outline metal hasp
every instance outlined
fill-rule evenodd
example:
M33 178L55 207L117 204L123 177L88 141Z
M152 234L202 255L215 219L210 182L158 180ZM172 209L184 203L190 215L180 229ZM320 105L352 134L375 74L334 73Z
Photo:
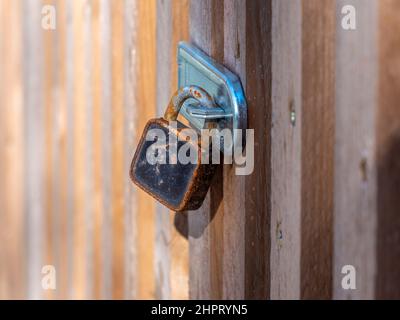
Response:
M233 129L247 129L247 106L244 92L238 77L225 67L219 64L196 47L184 42L180 42L178 46L178 88L194 85L203 88L214 100L217 106L216 108L208 108L197 103L193 105L193 101L187 101L182 108L181 113L190 123L192 127L198 130L206 128L206 121L214 121L217 125L217 130L229 129L232 131L233 145L244 148L246 135L243 131L240 135Z

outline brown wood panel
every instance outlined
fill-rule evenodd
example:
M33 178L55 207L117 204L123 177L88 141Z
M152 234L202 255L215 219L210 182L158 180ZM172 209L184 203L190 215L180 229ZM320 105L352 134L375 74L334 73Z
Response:
M255 163L254 172L248 176L235 176L234 166L226 165L217 174L207 199L200 210L189 214L190 259L190 298L266 298L269 294L269 184L268 180L270 147L269 139L270 117L270 26L270 3L262 1L245 2L241 1L203 1L192 3L190 29L192 42L221 63L225 64L240 76L246 93L249 111L248 116L248 126L255 130Z
M245 183L243 183L243 177L235 175L235 168L230 165L225 165L223 169L223 182L224 186L223 193L224 197L221 207L224 211L223 222L223 257L221 262L223 271L223 298L237 299L243 298L245 294L245 228L246 218L244 214L244 207L243 196L245 193ZM232 71L241 77L242 85L246 88L246 15L239 12L246 12L246 3L243 1L225 1L224 8L224 64Z
M103 298L103 249L102 245L103 225L103 197L104 197L102 185L103 185L103 172L102 139L103 135L102 128L102 122L108 119L103 119L102 108L102 61L102 51L101 40L102 40L100 15L101 5L100 1L91 1L92 11L92 70L93 72L92 79L93 111L92 109L93 125L93 216L93 298L98 299Z
M3 239L4 234L3 230L4 230L5 211L3 205L0 205L0 261L4 261L6 258L4 244L6 243L4 237ZM4 37L0 37L0 95L3 97L5 93L5 80L3 76L4 74ZM0 263L0 299L6 299L8 294L7 285L7 273L6 275L7 269L5 263ZM0 111L0 143L3 147L5 144L4 119L5 119L4 110L5 108L1 104ZM4 183L0 183L0 203L3 204L5 203L5 189L6 187ZM0 149L0 169L3 173L4 169L4 150ZM0 21L4 21L4 14L5 10L4 5L4 1L0 1ZM3 33L4 29L3 23L0 23L0 32Z
M218 259L222 256L222 210L218 213L218 205L221 200L221 171L218 171L219 179L215 179L215 183L211 188L200 210L188 212L189 251L189 297L192 299L208 299L212 298L217 299L222 296L222 266ZM190 9L190 41L205 52L221 62L223 55L223 2L219 1L208 0L206 1L192 1Z
M155 226L156 230L155 264L156 280L156 297L163 299L183 299L188 297L188 242L186 238L187 234L187 214L176 214L172 212L160 205L156 205L156 222ZM177 88L177 49L178 41L188 40L188 20L189 0L172 2L168 1L157 1L157 112L158 116L162 115L172 95Z
M22 24L22 8L19 2L4 2L0 3L1 35L2 33L0 60L2 65L0 78L1 92L1 131L2 140L0 152L1 170L2 174L0 191L1 195L0 213L1 225L1 246L0 251L2 252L0 272L0 298L17 299L26 298L26 278L25 267L27 263L25 245L24 202L20 200L24 190L24 155L23 151L24 143L23 112L23 71L22 64L23 58L21 37L23 33Z
M45 175L44 179L45 187L45 202L44 223L45 235L43 265L50 265L55 267L57 272L56 253L56 249L55 227L58 211L56 207L58 199L53 197L58 195L53 193L56 189L56 178L57 162L54 161L55 156L59 154L55 152L56 147L54 139L56 133L54 127L57 111L55 101L55 90L56 72L55 41L56 33L51 30L42 29L43 39L43 57L44 61L42 74L44 90L43 101L43 106L45 110L45 139L44 143L45 147ZM52 299L56 297L56 293L52 290L45 290L43 296L47 299ZM47 5L51 6L55 6L55 1L47 0L43 0L41 3L42 8Z
M300 253L301 235L300 231L301 215L301 155L302 147L301 143L302 113L301 88L302 81L301 72L301 2L293 2L289 0L272 1L272 96L271 167L271 299L298 299L300 295ZM295 124L290 118L295 115L296 119Z
M27 225L25 246L21 246L20 252L25 249L27 253L27 258L25 266L27 274L27 297L31 299L43 298L43 291L41 285L41 272L45 252L44 241L45 230L44 226L45 196L45 110L43 103L43 37L41 23L41 0L36 0L23 3L22 9L23 21L22 49L24 54L23 61L23 92L24 108L23 112L24 142L24 194L21 199L24 203L24 210L25 224Z
M341 8L345 5L355 5L357 12L357 30L346 31L342 29L341 23L337 23L336 38L336 102L334 192L334 261L333 278L334 298L371 299L375 296L376 257L377 189L376 146L376 129L377 78L378 72L377 59L378 1L371 0L363 1L337 1L337 16L341 18ZM356 290L343 290L341 283L343 275L341 271L344 265L353 265L356 270Z
M137 250L137 235L138 227L136 222L137 214L137 192L131 182L128 174L134 150L136 127L136 110L135 95L137 82L136 73L136 52L137 32L138 10L136 0L125 1L124 48L124 106L124 169L125 207L125 282L125 298L129 299L133 299L137 297L138 282L137 263L138 259Z
M171 92L174 85L171 81L171 71L172 73L171 61L173 60L171 47L172 35L172 2L158 0L156 4L157 8L156 38L157 44L156 69L157 73L156 86L156 110L157 116L162 116L165 108L169 101ZM155 204L155 236L154 259L155 285L155 297L158 299L168 299L171 295L171 284L170 280L171 270L171 258L169 246L171 235L171 225L170 216L172 213L165 207L160 204Z
M376 258L377 262L375 298L382 299L400 299L400 289L398 285L400 279L400 219L399 215L400 209L400 202L398 194L400 189L400 90L400 33L394 30L400 30L400 2L393 0L379 1L378 9L379 15L379 46L378 59L379 63L378 86L379 93L378 100L378 106L376 115L377 175L377 251Z
M156 77L155 71L156 59L156 4L155 0L148 1L138 1L137 48L137 89L135 101L137 105L137 139L142 133L146 122L155 115L155 99ZM154 241L155 237L154 220L155 222L154 213L155 208L153 199L142 191L138 191L137 205L138 209L137 223L138 255L140 258L138 262L138 298L153 298L155 294L154 269Z
M67 226L68 222L67 206L68 204L66 183L68 174L67 145L67 76L66 78L67 67L65 62L66 52L67 7L64 0L57 0L56 4L57 14L57 27L55 37L55 56L54 63L56 72L54 88L55 111L53 117L54 136L53 141L54 146L53 151L53 168L58 168L54 170L54 185L53 196L54 210L56 210L57 219L55 223L54 235L55 239L56 255L57 295L58 298L65 299L68 297L68 266L69 262L68 255L68 240L70 236Z
M112 151L112 103L111 99L112 95L111 89L112 73L111 64L112 60L111 55L111 38L112 34L111 23L111 12L112 0L100 0L100 23L101 51L100 58L102 67L101 70L102 93L101 100L101 115L103 120L101 129L102 131L101 141L102 147L101 151L102 153L102 225L102 265L103 281L102 290L103 298L108 299L112 299L112 267L113 263L112 254L113 238L112 229Z
M125 145L123 144L124 138L124 104L123 100L124 80L124 66L123 62L124 42L124 25L123 2L120 1L112 3L111 10L111 23L112 33L111 42L112 54L111 58L112 78L111 88L112 92L112 148L112 210L113 219L112 224L113 242L113 299L122 299L124 295L124 192L124 187L123 183L126 172L124 172L124 153Z
M83 0L73 1L73 9L72 14L74 38L73 59L73 69L74 75L73 90L73 124L74 128L73 137L74 153L73 160L74 172L73 170L74 182L74 207L73 230L73 297L77 299L84 299L88 293L86 267L88 263L87 254L88 239L86 232L86 221L85 216L88 199L86 191L88 181L86 178L87 169L86 162L86 148L88 145L86 127L88 119L86 112L86 105L87 101L86 90L85 71L88 67L85 63L85 51L88 45L84 36L85 28L85 7L86 1Z
M301 145L301 244L300 270L301 274L300 285L300 299L328 299L332 298L333 220L333 181L335 106L334 102L335 74L335 1L304 0L302 4L302 52Z

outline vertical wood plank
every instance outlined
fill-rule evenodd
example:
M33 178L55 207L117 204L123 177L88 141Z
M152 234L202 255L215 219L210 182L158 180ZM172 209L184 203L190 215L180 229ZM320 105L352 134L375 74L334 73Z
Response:
M20 2L7 2L1 1L0 18L2 38L0 48L0 64L2 64L0 79L1 93L0 117L2 118L1 131L2 140L0 152L2 178L0 191L1 195L0 213L1 225L1 242L0 291L0 298L17 299L26 298L26 276L25 267L27 263L25 243L24 204L22 200L24 193L23 181L24 169L24 154L23 149L24 145L23 110L23 70L21 66L23 60L22 45L22 8ZM36 280L40 280L40 274L37 274Z
M245 46L246 68L245 89L248 106L248 127L254 130L254 170L251 175L245 177L245 213L246 217L245 226L245 286L244 299L264 299L270 297L270 259L269 255L270 249L270 234L271 194L271 147L272 143L270 134L272 125L271 84L271 42L272 34L271 30L272 12L271 3L259 0L247 3L246 18L246 35Z
M136 120L138 107L135 102L135 95L138 79L136 78L137 58L136 50L137 36L137 23L138 17L137 2L134 0L127 0L124 9L125 15L124 34L124 81L125 85L124 90L124 144L125 148L124 161L124 174L125 224L125 265L124 269L125 277L125 298L134 300L137 296L138 282L137 266L139 257L137 251L137 245L138 241L137 234L138 227L137 223L137 193L133 186L128 174L134 150L136 126Z
M45 166L45 134L44 130L45 118L45 111L43 105L43 59L42 40L41 17L41 0L36 0L23 3L23 48L24 56L23 63L24 85L24 140L26 145L24 158L25 170L24 177L25 175L25 198L24 202L26 222L28 226L26 244L27 255L28 299L38 299L42 297L41 276L41 271L44 252L43 248L44 242L43 236L44 232L43 225L45 206L44 182Z
M100 10L102 9L98 0L91 2L92 10L92 56L93 62L92 66L93 70L92 83L93 109L92 111L93 121L93 176L93 257L93 298L98 299L103 298L103 252L102 242L103 228L103 197L105 197L102 186L103 182L102 131L102 124L103 120L102 113L102 64L101 29Z
M271 299L300 299L300 248L301 178L301 99L301 2L284 1L273 1L272 6L272 124L271 136L272 146L272 171L271 183L272 187L271 220ZM294 112L297 120L295 124L291 123L291 116Z
M5 261L6 257L4 244L6 243L4 238L5 212L4 207L5 206L1 205L0 210L0 261ZM0 37L0 94L3 98L5 91L5 80L3 76L4 72L4 37ZM7 299L7 283L6 267L5 263L0 263L0 299ZM0 143L3 147L5 144L5 135L4 128L5 110L3 102L1 102L0 109ZM3 204L5 203L5 192L6 186L4 183L0 183L0 203ZM0 148L0 159L3 161L0 161L0 170L4 173L4 150ZM0 17L1 21L4 21L4 1L0 1ZM0 23L0 32L3 33L4 29L3 23Z
M169 227L171 230L171 237L169 245L169 249L171 258L171 262L169 278L171 289L170 299L187 299L189 294L189 280L188 276L189 260L189 243L187 239L187 214L173 214L169 213L170 221ZM171 69L170 88L170 97L174 93L177 88L178 78L177 51L178 43L189 39L189 12L190 0L183 0L178 2L172 2L171 14L172 24L172 32L170 46L171 52L171 58L169 65Z
M173 54L171 47L173 29L172 24L172 1L166 1L158 0L156 4L157 16L157 28L156 33L157 49L156 66L157 74L156 87L157 85L156 108L157 116L162 116L166 105L168 104L170 97L170 93L173 89L174 85L171 80ZM155 206L155 237L154 260L155 284L155 297L158 299L169 299L171 296L171 284L170 280L171 270L171 253L169 249L169 245L171 237L171 223L170 218L171 212L158 202Z
M137 137L141 134L147 121L155 115L155 98L156 76L155 72L156 58L156 25L155 21L156 17L156 4L155 0L141 1L137 3L138 7L137 56L137 89L135 102L139 111L137 119ZM154 273L154 244L155 238L154 219L154 212L155 208L153 199L142 191L138 191L137 205L138 209L137 223L138 227L138 255L140 258L138 262L138 298L147 299L154 297L155 292Z
M57 297L63 299L68 298L68 266L69 262L68 249L68 240L70 236L68 229L68 213L67 209L68 205L67 192L68 171L67 136L67 63L65 63L66 55L67 7L64 0L57 0L56 5L56 14L57 22L55 34L56 50L54 63L56 72L55 97L56 108L53 118L54 133L53 142L54 146L53 153L53 168L57 168L54 172L54 181L53 200L55 213L57 216L56 226L54 231L56 251L57 291Z
M86 222L87 206L89 201L87 191L88 181L87 176L88 170L86 152L89 145L86 128L89 117L87 113L87 92L86 71L88 67L85 63L85 53L88 47L85 35L86 9L84 0L73 1L73 9L72 13L74 38L73 61L74 82L73 85L74 121L73 140L74 154L73 161L74 169L73 173L74 179L74 187L73 236L73 296L77 299L84 299L87 295L90 289L87 283L90 276L87 272L88 260L87 254L88 246L88 238L86 226Z
M328 299L332 298L333 220L333 194L334 126L335 114L334 110L335 66L335 1L330 1L307 0L302 2L302 71L301 154L301 258L301 278L300 289L301 299Z
M248 127L254 130L256 147L254 172L248 176L235 176L234 166L227 165L218 173L209 195L200 211L189 213L190 258L190 298L266 298L269 294L269 184L268 180L270 147L269 139L270 117L270 26L269 22L271 11L269 2L257 1L248 2L240 1L205 1L192 3L190 27L192 42L218 61L225 64L240 76L245 90L248 103Z
M124 70L123 57L124 49L123 44L124 38L123 34L124 28L123 1L112 2L111 12L112 36L111 40L112 56L112 61L111 65L112 71L112 80L111 84L112 96L111 100L112 106L112 187L112 213L113 253L113 299L122 299L124 295L124 212L124 187L123 183L126 172L124 172L124 125L123 127L124 119L123 90Z
M379 1L378 9L379 13L379 48L378 57L379 61L378 88L379 92L377 114L376 112L377 175L377 249L376 259L377 263L376 278L376 290L375 299L400 299L400 289L398 285L400 278L400 238L399 234L400 226L400 203L398 195L400 188L400 109L399 105L400 95L400 35L397 31L400 27L400 2L392 0Z
M234 167L226 164L223 169L223 177L224 191L223 208L224 212L223 221L223 258L221 262L223 271L223 298L228 299L239 299L245 297L245 229L246 217L243 213L245 210L243 199L245 192L245 185L243 177L235 175ZM225 1L224 6L224 64L234 72L241 78L242 84L246 88L246 2L242 1Z
M156 208L156 228L155 261L156 283L156 297L162 299L183 299L188 297L188 242L184 235L185 231L180 228L187 229L187 214L175 214L157 203ZM189 1L169 2L171 1L157 1L157 114L161 117L170 98L177 88L177 45L179 41L187 40L188 36L188 19Z
M217 299L221 297L222 293L222 264L218 262L222 252L222 233L220 228L222 227L222 210L218 212L218 206L220 199L221 179L215 179L217 184L212 186L201 208L196 211L188 212L189 251L190 258L189 265L189 295L190 299ZM223 2L209 0L204 1L192 1L190 9L190 38L192 43L208 54L212 56L218 61L223 60ZM221 177L221 171L217 173Z
M55 177L56 169L54 159L56 147L54 143L55 132L54 131L54 123L56 112L56 108L54 96L56 66L55 63L55 34L52 29L46 30L42 25L44 60L42 75L44 91L43 101L45 112L45 124L44 122L45 138L44 144L45 148L45 174L44 178L45 190L45 202L44 223L43 227L45 231L45 236L43 265L50 265L57 268L56 258L55 225L58 211L56 211L57 200L53 196L53 192L56 188ZM50 6L54 7L56 2L48 0L43 0L40 7ZM51 299L55 297L53 290L47 290L44 293L44 298Z
M354 0L350 1L337 1L337 16L341 18L341 10L344 5L354 5L357 12L357 29L350 31L342 30L341 23L337 23L336 60L336 116L335 139L334 218L334 298L341 299L374 299L376 268L376 249L377 198L377 182L376 162L375 111L377 99L377 34L378 26L377 1L372 0L364 1ZM343 290L341 285L342 275L341 270L344 265L351 265L355 267L357 279L356 290Z
M112 172L112 128L111 121L112 117L111 90L111 0L101 0L100 5L100 23L101 45L101 62L102 66L101 70L102 88L101 104L102 112L102 136L102 191L103 199L102 203L103 209L102 222L103 220L102 231L102 244L103 252L102 261L103 283L102 290L104 299L112 299L112 252L113 242L112 228L112 209L111 194Z
M260 299L267 298L269 291L269 268L268 264L269 244L268 217L269 211L269 189L267 175L269 171L270 144L267 135L270 125L269 117L270 113L270 54L270 3L255 1L250 3L243 1L225 1L224 54L224 64L239 76L245 90L248 107L248 128L254 130L254 145L248 144L246 154L250 155L249 149L255 147L254 171L246 176L236 176L235 167L224 165L223 192L224 217L223 222L224 245L223 252L223 297L230 299Z

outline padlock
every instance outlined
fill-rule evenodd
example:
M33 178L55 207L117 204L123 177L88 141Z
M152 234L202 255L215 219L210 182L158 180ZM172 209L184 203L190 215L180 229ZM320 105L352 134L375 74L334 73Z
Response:
M180 135L183 129L188 128L177 120L180 110L186 100L193 99L203 107L214 108L215 104L210 95L204 90L196 86L189 86L178 90L171 99L163 118L158 118L149 120L140 139L131 165L130 174L131 180L142 189L171 210L178 212L189 210L195 210L201 207L211 183L217 165L213 164L205 164L201 162L202 154L201 139L197 132L198 140L194 141L183 139ZM167 138L165 142L165 153L167 157L164 163L160 161L152 162L148 160L148 149L153 147L156 139L146 139L149 132L154 129L161 130ZM197 154L197 162L184 164L179 161L170 161L175 159L169 159L173 156L170 148L172 140L177 142L177 151L181 148L184 143L191 143ZM176 121L177 127L172 127L169 121Z

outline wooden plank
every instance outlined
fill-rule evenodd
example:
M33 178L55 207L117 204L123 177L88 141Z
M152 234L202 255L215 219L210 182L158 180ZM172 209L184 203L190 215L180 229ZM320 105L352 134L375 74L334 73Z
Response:
M184 299L188 297L188 242L184 234L179 233L183 230L177 230L174 225L178 223L178 228L187 226L187 214L175 214L161 205L156 205L156 228L155 261L156 283L156 297L162 299ZM179 41L187 40L188 36L188 15L189 1L170 2L161 1L157 1L157 112L160 117L162 115L169 100L177 88L177 45Z
M169 299L187 299L189 294L189 280L188 276L189 258L189 243L187 239L187 214L169 214L170 219L169 224L171 238L169 243L170 259L170 270L169 279L171 291ZM172 96L177 88L178 78L177 73L178 69L177 60L177 49L179 41L187 41L189 37L189 0L184 0L171 3L171 13L172 31L170 45L171 55L169 65L171 69L170 88L169 87L170 96Z
M300 232L301 214L301 138L302 118L301 83L301 2L283 1L272 1L272 120L271 141L272 145L271 210L271 299L300 299L300 244L301 236ZM294 111L297 120L295 125L290 121Z
M357 30L346 31L342 29L341 23L337 23L336 60L336 115L335 138L334 215L334 298L371 299L375 297L376 255L376 239L375 234L377 219L377 204L376 139L375 129L376 125L375 112L377 97L377 44L378 12L377 1L370 0L366 1L337 1L337 16L341 17L341 10L344 5L354 5L357 13ZM356 270L356 290L343 290L341 283L343 275L341 271L344 265L353 265Z
M2 1L0 10L2 37L0 51L1 76L2 97L1 114L2 122L1 129L2 140L0 154L2 164L1 199L0 216L2 228L1 233L1 245L0 252L2 250L0 278L0 298L21 299L26 298L26 252L25 243L24 204L22 200L24 188L24 154L23 149L24 145L23 110L23 89L22 50L22 10L20 2L6 2ZM13 30L11 34L8 30Z
M112 96L111 100L112 104L112 189L112 212L113 220L112 224L113 242L113 265L112 269L113 275L113 299L122 299L124 295L124 198L124 186L122 182L126 174L124 170L124 152L125 146L122 142L124 141L124 106L123 102L124 66L122 57L124 52L124 39L123 35L124 27L123 11L124 7L122 1L112 2L111 11L111 17L112 39L111 37L112 59L111 65L112 71L112 80L111 84Z
M124 159L124 191L125 213L124 217L125 223L125 265L124 269L125 277L125 299L135 299L137 295L138 282L137 265L138 256L137 251L137 245L138 241L137 234L138 226L136 222L137 216L137 193L131 182L128 174L134 151L136 127L136 119L138 111L135 101L135 95L137 84L136 71L137 65L136 56L137 31L136 33L138 16L137 1L133 0L125 1L124 16L125 21L124 28L124 104L124 143L125 148Z
M196 211L188 212L189 255L189 299L219 299L222 295L222 264L218 262L222 252L222 210L218 213L218 203L220 202L221 178L214 180L218 182L212 186L203 204L202 208ZM208 54L212 56L217 60L221 62L223 58L223 3L211 0L205 1L192 1L190 9L190 36L191 42ZM221 177L221 171L217 173Z
M66 299L68 296L68 265L69 261L68 252L68 240L70 236L68 232L68 211L67 186L66 181L68 181L67 128L67 76L66 78L67 65L65 62L66 50L67 7L64 0L57 0L56 5L57 28L55 32L56 50L54 62L56 72L55 95L55 110L53 118L54 132L53 142L54 146L53 151L53 168L59 168L54 173L54 181L53 200L55 213L57 216L55 224L54 237L55 235L56 257L57 293L57 298Z
M74 173L74 130L75 126L74 113L74 62L73 58L74 46L73 6L72 2L66 2L66 50L65 54L68 58L66 62L66 115L66 129L67 133L66 140L67 162L68 165L67 170L68 174L66 177L67 199L66 226L66 231L68 235L67 240L67 257L68 264L66 277L68 285L68 290L67 294L68 298L74 298L73 283L73 251L74 245L73 241L75 200L74 202L75 187L73 171Z
M56 71L55 67L55 35L53 30L45 30L42 25L43 49L44 56L43 58L45 62L43 66L42 75L44 91L43 98L43 103L45 111L45 139L44 143L45 149L45 174L44 178L45 190L45 208L43 224L43 228L45 231L45 235L43 265L50 265L56 268L57 264L55 255L57 250L55 239L55 224L58 212L56 209L57 201L53 196L53 192L56 188L55 174L57 169L57 162L52 161L56 154L54 140L55 135L54 128L54 123L56 111L56 107L54 98L55 76ZM55 297L55 292L52 290L43 290L45 299L51 299ZM42 8L45 6L54 6L56 2L49 0L42 0L41 4Z
M272 11L270 3L261 0L250 2L246 11L246 24L245 55L246 67L245 90L248 106L248 127L254 129L254 170L252 174L244 178L245 188L245 213L246 217L245 228L245 286L244 299L264 299L270 296L270 259L269 255L270 247L270 231L271 191L270 182L271 172L271 138L269 133L271 129L271 80L271 28L270 24Z
M224 197L221 206L224 210L223 223L223 258L221 262L223 271L223 298L228 299L240 299L245 297L245 227L246 219L243 197L245 193L245 183L242 176L236 176L233 166L225 165L223 169L223 182L224 186L223 193ZM242 86L246 87L246 22L246 8L247 4L243 1L225 1L224 6L224 64L239 76L242 82Z
M103 199L102 204L103 208L102 225L102 246L103 254L102 258L103 270L103 277L102 295L104 299L112 299L112 293L112 241L112 202L111 195L112 173L112 126L111 121L112 117L111 86L111 60L111 0L101 0L100 5L100 23L101 45L101 62L102 66L101 71L102 86L101 107L102 119L109 119L102 121L102 181L102 191Z
M92 112L93 122L93 189L93 255L93 298L98 299L103 298L102 292L103 284L103 252L102 248L103 222L103 199L104 195L102 186L103 182L103 168L102 145L102 124L103 120L102 113L102 67L101 26L100 1L91 1L92 11L92 56L93 62L92 66L93 70L92 83L93 108Z
M165 108L169 101L171 92L174 85L171 80L173 53L171 49L171 45L173 29L172 22L172 2L157 0L157 28L156 32L157 50L156 64L157 76L156 83L157 89L156 104L157 116L162 116ZM155 297L158 299L169 299L171 296L171 253L169 249L169 244L171 240L171 231L172 231L170 218L171 212L158 202L155 206L155 239L154 258L155 286Z
M5 241L4 237L5 213L4 207L5 199L5 192L6 186L4 183L0 183L0 260L3 261L6 259L5 252ZM0 37L0 95L4 97L5 91L5 80L3 76L4 74L4 37ZM0 263L0 299L7 299L7 279L6 268L5 263ZM5 112L4 114L5 109L1 105L0 112L0 142L1 146L5 146L5 134L4 130L5 126L3 122L5 121ZM4 156L5 158L3 147L0 150L0 168L1 172L4 172ZM4 14L5 10L4 5L4 1L0 1L0 21L4 21ZM0 32L3 33L4 31L4 27L3 23L0 23Z
M330 299L332 295L333 223L333 188L334 132L335 106L334 102L335 74L335 26L336 20L334 15L335 9L335 1L329 1L307 0L302 2L302 73L301 128L301 222L300 229L301 235L300 270L301 274L300 285L300 299Z
M74 187L73 236L73 297L77 299L84 299L87 295L90 289L87 285L87 281L90 276L87 272L88 259L87 255L88 245L88 241L86 225L86 207L89 200L87 197L87 166L86 149L89 144L86 129L87 122L89 119L87 112L86 70L88 66L86 66L85 53L89 45L86 41L85 32L85 22L87 17L85 13L85 7L86 1L74 1L72 15L73 22L74 40L73 58L74 64L73 68L74 76L73 88L74 116L74 125L73 136L74 154L73 161L74 169L73 173L74 179Z
M135 102L140 109L140 113L137 118L137 137L142 134L146 122L155 115L155 102L156 75L155 71L156 59L156 0L150 0L148 1L138 1L138 10L137 56L137 89ZM140 258L138 262L138 298L145 299L153 298L155 293L154 271L154 244L155 238L154 219L154 212L155 208L153 199L142 191L138 191L137 205L138 209L137 223L138 229L138 255Z
M400 289L398 285L400 278L400 239L399 235L400 225L400 203L398 195L400 188L400 110L399 106L400 94L399 88L400 82L400 33L395 31L400 29L400 2L392 0L378 1L379 17L379 49L378 56L379 62L378 87L379 93L376 117L377 173L377 227L376 262L377 260L375 299L400 299Z
M266 298L269 293L269 239L268 235L269 225L268 219L269 209L269 183L268 179L270 150L269 136L270 120L270 50L270 28L269 24L271 11L269 2L259 1L248 2L238 1L204 1L192 3L190 27L192 42L218 61L225 64L240 76L245 90L248 102L248 126L255 130L255 145L257 149L254 172L247 176L235 176L235 167L227 165L218 173L210 193L201 210L189 214L190 260L190 298Z
M23 21L23 47L24 57L23 61L24 87L24 130L25 152L24 157L25 171L24 175L25 197L24 203L27 228L27 263L26 263L28 282L27 297L30 299L38 299L42 297L42 292L41 282L38 278L41 273L43 258L43 237L44 231L42 227L45 207L44 180L45 168L45 152L44 145L45 141L44 124L45 111L43 105L43 90L42 73L43 63L41 17L41 0L36 0L23 3L22 13L25 18Z

